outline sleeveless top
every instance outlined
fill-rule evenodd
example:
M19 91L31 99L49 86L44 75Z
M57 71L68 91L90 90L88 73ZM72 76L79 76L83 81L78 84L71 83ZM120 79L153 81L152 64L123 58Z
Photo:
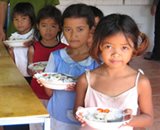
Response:
M90 72L88 71L86 72L86 76L88 84L88 87L86 92L85 101L85 106L83 107L99 107L114 108L118 108L123 110L127 108L128 108L132 109L133 113L133 115L137 115L138 107L138 83L140 75L141 74L143 74L143 71L139 70L136 77L134 86L128 90L122 93L117 96L109 96L97 91L90 86ZM133 127L127 126L117 129L120 130L133 130ZM87 125L86 127L80 129L82 130L95 130Z
M56 50L66 47L66 45L62 43L60 43L55 46L51 47L47 47L43 45L38 41L37 40L34 44L34 50L33 63L36 62L44 61L48 61L48 60L50 53ZM41 87L37 82L35 78L33 78L31 82L31 86L36 95L41 99L49 99L49 97L45 92L44 87Z

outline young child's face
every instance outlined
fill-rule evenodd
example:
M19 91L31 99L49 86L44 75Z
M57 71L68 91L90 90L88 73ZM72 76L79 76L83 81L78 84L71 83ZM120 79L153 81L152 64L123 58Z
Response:
M87 46L87 41L91 32L91 31L88 24L87 25L87 20L84 18L65 18L63 28L64 37L65 36L67 41L70 46L70 47L74 48L78 48L82 46Z
M30 18L28 17L30 16L26 16L21 14L15 14L13 18L13 23L16 29L19 34L25 34L30 31L32 27Z
M50 40L56 39L57 34L60 30L59 26L55 21L54 19L50 18L47 18L40 20L40 22L37 26L39 30L41 36L43 40L49 41Z
M102 59L106 65L107 64L109 67L113 67L112 68L125 66L130 60L132 57L134 49L134 45L130 38L128 38L128 41L126 38L123 33L117 33L117 34L110 36L104 39L104 40L100 47Z

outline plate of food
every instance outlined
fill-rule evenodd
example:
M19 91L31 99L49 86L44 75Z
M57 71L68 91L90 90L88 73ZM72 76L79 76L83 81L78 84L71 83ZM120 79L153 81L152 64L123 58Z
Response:
M75 84L76 80L75 78L69 75L58 73L51 73L47 72L43 72L41 73L36 73L34 76L43 86L51 89L60 90L64 90L68 87L66 86L70 84Z
M130 121L131 118L121 110L120 109L110 108L105 108L93 107L89 107L87 108L82 108L77 110L76 115L81 115L84 121L91 127L98 129L106 129L106 128L110 130L114 130L117 129L125 123Z
M33 71L36 72L43 72L48 62L46 61L42 61L40 62L35 62L29 65L28 68Z
M3 41L4 44L10 47L25 47L24 44L26 42L30 41L32 39L26 39L24 40L21 39L17 40L7 40Z

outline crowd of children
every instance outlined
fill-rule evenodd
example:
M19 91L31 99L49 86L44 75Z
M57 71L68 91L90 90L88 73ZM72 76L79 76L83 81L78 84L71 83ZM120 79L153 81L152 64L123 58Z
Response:
M9 38L11 38L15 35L19 38L26 39L30 38L32 42L25 43L25 47L9 48L9 51L18 68L22 74L29 82L33 90L37 96L42 102L49 112L51 120L51 130L92 130L92 128L86 124L80 115L75 115L76 111L80 108L82 109L86 107L98 107L117 108L125 111L130 110L131 121L122 126L116 130L132 130L136 127L140 127L144 128L150 126L153 121L153 116L152 99L151 86L148 78L144 75L142 70L135 70L128 65L133 56L137 56L143 53L148 46L148 40L146 35L140 32L134 20L127 15L121 14L111 14L104 17L103 12L95 7L80 3L78 4L72 4L65 9L62 15L59 9L50 5L46 6L39 11L37 17L35 18L33 6L29 3L25 2L26 3L18 3L13 10L13 23L17 31ZM57 90L49 89L42 85L34 78L30 79L36 72L27 68L30 64L43 61L48 61L45 72L53 72L66 74L77 78L77 83L68 85L66 90ZM42 126L38 127L31 126L29 130L43 130ZM61 43L62 31L68 45ZM149 97L146 101L145 97Z

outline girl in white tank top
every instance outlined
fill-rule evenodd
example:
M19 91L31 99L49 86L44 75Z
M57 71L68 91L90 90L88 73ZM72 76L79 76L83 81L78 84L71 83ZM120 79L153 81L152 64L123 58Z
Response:
M87 107L114 108L119 109L130 112L131 120L121 127L113 130L133 130L134 127L140 127L145 128L151 125L153 121L153 115L151 86L149 80L143 73L141 70L137 71L128 65L133 56L137 56L141 54L145 51L148 46L148 40L145 34L141 33L138 28L134 20L130 17L126 15L118 14L112 14L103 18L98 24L93 38L94 40L93 44L91 48L91 56L97 60L103 63L99 67L94 70L90 71L86 71L86 74L83 74L79 79L76 86L76 90L75 113L79 106L86 108ZM96 130L91 126L86 125L80 129L82 130ZM84 123L83 116L77 115L76 117L83 125ZM108 130L107 127L103 129ZM138 112L139 109L139 114L137 114Z

